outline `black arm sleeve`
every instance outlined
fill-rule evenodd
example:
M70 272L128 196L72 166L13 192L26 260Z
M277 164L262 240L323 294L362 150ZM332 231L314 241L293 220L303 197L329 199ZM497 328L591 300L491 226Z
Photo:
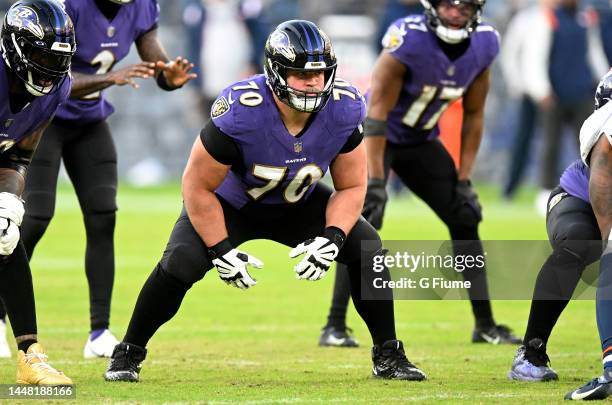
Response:
M346 153L350 152L356 148L362 141L364 137L363 129L361 124L359 127L355 129L342 148L339 153Z
M211 119L200 133L200 138L207 152L217 161L225 165L234 165L239 163L240 153L237 145L231 138L214 125Z
M31 160L34 151L21 149L16 146L4 152L0 153L0 168L7 168L15 170L25 177L26 172Z

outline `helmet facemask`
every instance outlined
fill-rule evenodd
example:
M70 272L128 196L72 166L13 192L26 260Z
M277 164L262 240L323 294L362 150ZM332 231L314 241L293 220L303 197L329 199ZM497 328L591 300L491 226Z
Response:
M469 38L471 34L481 22L481 13L486 0L420 0L425 10L428 24L430 27L442 41L451 44L457 44ZM448 22L444 21L443 17L438 13L438 7L441 3L445 3L451 6L458 7L461 13L470 14L464 26L460 28L450 27Z
M65 77L69 74L72 56L76 50L74 27L62 4L52 0L19 0L11 6L5 15L1 33L1 46L2 56L8 68L22 81L27 92L35 96L44 96L56 91Z
M31 94L35 96L42 96L47 95L55 91L61 81L69 73L71 58L73 51L68 43L55 42L50 50L37 45L30 40L24 37L17 38L15 33L11 33L9 41L2 41L2 49L5 60L16 76L24 82L26 90ZM11 53L13 56L12 61L6 56ZM6 52L9 48L14 52Z
M133 0L107 0L109 1L116 4L123 5L128 4L133 2Z
M333 90L336 70L336 65L320 68L321 64L325 65L325 62L308 62L315 65L311 67L300 69L284 66L277 62L273 62L267 59L265 69L266 73L273 83L272 87L275 93L280 100L291 107L301 112L316 112L321 110L326 104ZM287 79L289 72L323 72L324 76L324 88L320 91L312 91L300 90L289 86Z

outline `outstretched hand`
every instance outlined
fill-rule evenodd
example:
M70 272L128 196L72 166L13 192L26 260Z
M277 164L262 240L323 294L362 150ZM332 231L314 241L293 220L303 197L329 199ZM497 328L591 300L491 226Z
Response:
M155 68L161 71L165 78L168 85L174 88L182 87L187 82L196 78L197 74L191 72L195 64L189 62L188 60L179 56L173 61L166 63L162 61L156 61Z

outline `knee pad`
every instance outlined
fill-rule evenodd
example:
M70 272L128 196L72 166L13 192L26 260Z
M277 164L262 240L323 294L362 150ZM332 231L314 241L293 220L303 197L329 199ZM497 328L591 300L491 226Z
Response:
M33 191L24 195L26 203L25 206L25 211L27 216L49 221L53 217L55 205L55 197L52 193L41 191Z
M602 251L602 246L600 240L600 234L598 228L582 223L576 223L570 225L567 230L563 240L557 241L554 247L557 254L568 254L572 256L582 264L586 266L600 259Z
M165 251L160 264L163 270L171 276L179 280L188 288L196 282L202 279L207 271L212 268L212 264L206 253L198 247L182 243L171 246Z
M467 203L460 203L452 212L449 218L444 221L450 227L462 226L463 227L472 227L476 229L478 225L482 219L482 213L480 208L471 205Z
M116 198L117 188L113 185L102 185L90 189L87 194L83 202L83 209L85 214L98 214L113 213L117 211Z

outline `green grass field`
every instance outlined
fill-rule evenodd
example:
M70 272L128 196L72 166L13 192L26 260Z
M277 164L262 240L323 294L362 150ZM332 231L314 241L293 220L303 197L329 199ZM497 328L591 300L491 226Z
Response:
M189 292L176 318L161 328L151 342L139 384L105 383L102 377L107 360L84 360L81 353L88 334L88 292L83 268L84 234L80 212L70 186L61 186L55 216L32 261L41 342L48 348L52 364L66 372L76 382L78 403L135 403L294 404L305 403L336 404L379 404L412 402L489 403L557 403L567 391L599 373L601 365L593 302L579 301L570 304L548 344L553 366L560 375L560 382L531 384L506 381L506 375L516 348L507 346L473 345L469 343L473 321L467 301L405 301L396 303L397 336L404 341L409 358L428 373L429 381L418 383L373 380L370 376L370 344L367 330L351 306L348 322L363 345L357 349L318 348L316 343L330 303L333 276L316 283L295 280L287 248L267 241L254 241L242 247L266 262L263 270L253 270L259 285L245 293L222 284L214 270ZM122 185L119 195L120 208L116 236L116 275L111 328L120 339L123 335L139 290L161 254L181 205L178 185L138 191ZM545 239L544 221L531 208L533 193L526 192L515 205L500 203L494 189L482 188L481 193L486 212L480 235L484 239ZM446 229L426 207L411 197L391 202L382 239L446 239ZM523 334L530 306L527 301L494 302L495 318ZM13 383L15 376L14 360L0 359L0 383Z

